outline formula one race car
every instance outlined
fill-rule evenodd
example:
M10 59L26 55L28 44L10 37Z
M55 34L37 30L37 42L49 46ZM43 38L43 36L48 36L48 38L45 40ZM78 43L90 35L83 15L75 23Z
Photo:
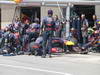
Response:
M61 38L57 38L55 37L53 38L52 39L52 47L51 52L54 53L61 53L65 52L65 46L64 42Z

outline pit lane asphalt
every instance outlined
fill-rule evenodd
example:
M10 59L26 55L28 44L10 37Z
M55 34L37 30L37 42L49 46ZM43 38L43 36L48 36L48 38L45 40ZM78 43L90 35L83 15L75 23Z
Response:
M0 75L100 75L100 55L99 53L97 54L90 53L89 55L73 54L67 54L55 55L54 54L52 58L42 58L38 56L37 57L35 56L22 55L16 56L4 56L0 55Z

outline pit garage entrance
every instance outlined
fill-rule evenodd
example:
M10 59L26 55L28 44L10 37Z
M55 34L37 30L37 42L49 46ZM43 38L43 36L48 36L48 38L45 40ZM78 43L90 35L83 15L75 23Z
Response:
M79 16L81 16L81 14L85 14L87 19L88 19L89 25L90 26L92 27L93 25L93 18L92 17L95 13L95 6L93 5L75 5L74 8L73 8L75 13Z
M40 16L41 12L41 11L40 7L21 7L21 19L28 19L32 22L34 22L34 20L36 17L40 19L41 17L40 18L41 14Z

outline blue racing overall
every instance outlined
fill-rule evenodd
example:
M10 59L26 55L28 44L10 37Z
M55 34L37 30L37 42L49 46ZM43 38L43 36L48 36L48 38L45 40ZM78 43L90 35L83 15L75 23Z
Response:
M48 16L49 17L44 18L42 23L43 23L44 32L43 33L43 42L42 47L43 45L43 49L42 53L44 53L41 55L45 57L48 51L49 56L51 56L51 52L52 44L51 43L53 35L53 31L55 30L55 23L53 18Z

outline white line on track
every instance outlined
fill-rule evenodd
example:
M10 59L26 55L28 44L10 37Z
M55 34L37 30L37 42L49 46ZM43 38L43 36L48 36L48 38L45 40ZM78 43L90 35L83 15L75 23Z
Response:
M43 69L34 68L30 67L20 66L11 65L7 64L0 64L0 66L8 67L20 69L30 70L42 72L52 73L56 74L67 75L72 75L72 74L60 72L47 70Z

